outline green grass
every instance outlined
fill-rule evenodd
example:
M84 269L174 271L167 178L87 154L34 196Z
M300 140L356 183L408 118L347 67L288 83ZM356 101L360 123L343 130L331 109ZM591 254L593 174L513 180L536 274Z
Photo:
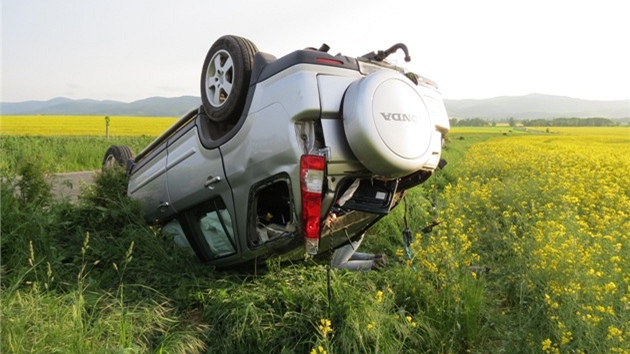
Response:
M599 240L623 235L623 215L603 208L608 204L601 203L595 213L561 201L559 184L536 178L563 175L540 173L534 166L576 166L585 154L576 159L559 145L547 150L555 136L524 141L525 132L499 132L495 129L468 133L453 131L442 156L450 163L423 185L410 191L400 206L369 231L363 246L366 250L384 251L390 256L386 269L369 273L329 270L326 259L283 264L272 261L254 271L218 271L200 263L141 220L138 206L124 195L124 173L112 171L99 175L95 186L84 190L78 204L53 200L41 173L48 172L49 161L19 163L12 175L23 175L18 196L10 179L1 180L1 200L1 350L6 353L47 352L268 353L528 353L628 351L627 276L606 265L614 255L618 269L627 269L628 249ZM597 186L579 185L595 199L624 198L604 183L603 171L614 173L620 184L627 167L602 165L591 178L599 178ZM562 248L568 239L572 248L589 247L581 260L597 259L592 276L586 262L575 269L542 267L543 262L580 259L565 248L567 258L551 251ZM402 230L408 227L415 235L410 261L403 251ZM601 238L586 236L577 216L593 219ZM583 284L581 293L558 292L557 284ZM610 302L615 315L598 310L598 297ZM442 223L425 235L419 231L435 219ZM575 177L563 192L579 193ZM564 224L571 231L554 238ZM545 152L528 153L531 145ZM606 159L594 158L592 163L606 163ZM539 193L544 187L555 193Z
M16 136L0 135L0 173L6 174L16 170L21 163L36 160L41 162L41 166L45 173L52 173L95 170L100 169L105 152L110 145L128 145L137 154L152 141L155 137L147 136L104 138L100 137L60 137Z
M19 165L13 174L28 176L20 181L21 187L30 193L16 195L10 180L2 180L2 280L2 352L195 352L304 353L321 348L330 353L413 352L458 351L476 340L475 323L479 323L482 287L472 283L465 294L453 289L439 293L429 284L419 284L417 275L404 266L405 262L392 254L400 247L399 230L393 215L379 227L396 229L390 237L369 237L365 248L391 250L390 266L381 272L359 273L331 270L323 263L312 261L290 265L272 263L254 273L220 272L198 263L194 257L180 250L141 220L137 205L125 197L123 172L101 174L92 188L85 189L77 205L52 199L42 176L48 169L48 160L31 161ZM412 214L425 208L408 199L412 228L425 222ZM469 311L453 300L455 293L468 300Z

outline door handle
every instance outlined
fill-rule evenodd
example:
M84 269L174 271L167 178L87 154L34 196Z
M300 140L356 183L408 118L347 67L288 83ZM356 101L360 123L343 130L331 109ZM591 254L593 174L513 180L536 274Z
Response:
M168 207L169 209L170 204L169 202L163 201L158 204L158 208L160 212L165 212Z
M221 181L221 177L219 176L209 176L207 180L204 183L204 188L209 188L207 189L213 190L214 188L215 187L210 185L217 183Z

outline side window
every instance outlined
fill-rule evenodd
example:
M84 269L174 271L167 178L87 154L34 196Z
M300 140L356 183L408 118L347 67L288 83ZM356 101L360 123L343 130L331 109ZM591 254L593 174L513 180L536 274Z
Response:
M250 247L257 247L281 237L293 234L297 229L295 213L288 177L284 176L277 176L269 180L265 181L254 186L250 194L250 201L249 240Z
M230 255L236 253L236 248L233 222L229 212L222 199L217 198L204 203L197 207L189 211L184 213L180 221L182 228L191 247L202 260L206 261Z

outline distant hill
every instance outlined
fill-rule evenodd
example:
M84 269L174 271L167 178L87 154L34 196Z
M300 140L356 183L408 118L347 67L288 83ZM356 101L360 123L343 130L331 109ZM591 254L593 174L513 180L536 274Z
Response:
M511 118L519 120L542 118L546 119L559 118L585 118L596 117L614 119L630 118L630 100L599 101L578 99L562 96L535 94L530 94L523 96L504 96L486 99L445 100L445 104L450 117L463 119L470 118L481 118L489 120L505 120Z
M29 101L13 103L0 103L0 113L3 115L82 115L125 116L147 116L170 117L178 117L183 115L191 109L198 107L201 103L201 98L192 96L182 96L173 98L153 97L128 103L108 100L104 101L91 100L87 99L75 100L64 98L57 98L46 101Z
M626 121L630 118L630 100L600 101L578 99L562 96L535 94L531 94L523 96L506 96L484 99L445 100L445 104L450 117L463 119L470 118L478 118L501 121L513 118L518 120L542 118L546 119L559 118L581 118L598 117ZM183 96L174 98L153 97L128 103L116 101L78 100L63 98L57 98L47 101L30 101L14 103L0 103L0 113L4 115L98 115L159 116L178 117L201 104L200 98L192 96Z

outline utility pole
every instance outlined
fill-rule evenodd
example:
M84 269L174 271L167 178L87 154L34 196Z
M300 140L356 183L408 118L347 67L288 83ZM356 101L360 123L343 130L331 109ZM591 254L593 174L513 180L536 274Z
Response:
M105 116L105 132L106 138L109 138L109 130L110 120L109 116Z

